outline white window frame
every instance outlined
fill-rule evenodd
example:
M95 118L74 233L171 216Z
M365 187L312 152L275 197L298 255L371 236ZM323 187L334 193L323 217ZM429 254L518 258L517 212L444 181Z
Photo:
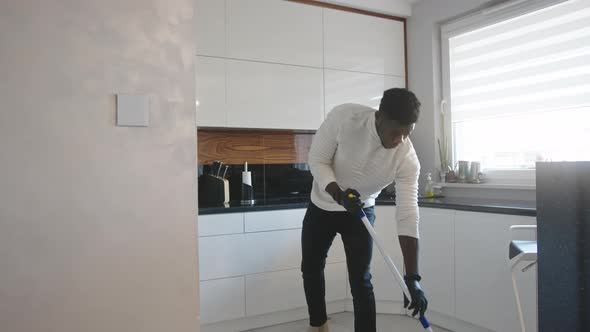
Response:
M452 165L456 164L455 147L455 138L452 129L452 115L450 91L450 70L449 47L449 39L456 36L488 26L538 10L567 1L578 1L576 0L512 0L492 7L483 9L465 16L448 22L441 25L440 33L441 41L442 96L441 111L442 124L444 131L447 135L450 147L451 159ZM536 181L535 174L535 169L514 169L510 170L502 169L485 169L485 176L486 182L493 184L512 185L516 187L529 186L533 189ZM442 107L444 103L444 110Z

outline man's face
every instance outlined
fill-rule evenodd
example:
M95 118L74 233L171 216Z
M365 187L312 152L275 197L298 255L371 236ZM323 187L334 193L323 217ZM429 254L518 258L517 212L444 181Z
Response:
M376 113L376 130L384 148L391 149L396 147L407 139L413 130L414 130L415 124L405 125L400 125L397 121L387 118L387 116L378 111Z

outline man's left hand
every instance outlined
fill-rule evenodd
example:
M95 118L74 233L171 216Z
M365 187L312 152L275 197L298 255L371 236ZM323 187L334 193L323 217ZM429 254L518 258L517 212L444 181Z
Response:
M419 282L422 278L417 274L413 274L404 277L405 282L409 290L411 297L411 303L407 298L404 293L404 308L407 308L409 310L413 310L412 316L416 316L416 314L420 313L420 317L424 316L427 309L428 303L423 290L421 288Z
M356 217L360 217L360 212L364 205L360 199L360 194L356 190L348 188L344 191L342 200L340 203L349 213Z

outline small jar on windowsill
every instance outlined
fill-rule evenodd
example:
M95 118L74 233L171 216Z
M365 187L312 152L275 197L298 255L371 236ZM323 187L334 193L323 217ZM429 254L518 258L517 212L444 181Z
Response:
M442 182L454 183L458 182L458 178L456 176L455 172L452 170L451 170L447 172L445 177L445 181Z

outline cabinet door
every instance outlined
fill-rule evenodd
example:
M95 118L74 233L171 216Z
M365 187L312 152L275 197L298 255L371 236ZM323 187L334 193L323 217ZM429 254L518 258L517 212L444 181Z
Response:
M496 331L520 331L514 294L512 289L510 268L508 258L508 249L510 241L509 226L519 224L535 224L535 218L495 214L463 212L457 211L455 215L455 269L456 315L459 319ZM530 287L536 284L536 280L531 274L525 275L519 274L520 293L524 307L528 312L527 322L531 322L536 319L530 316L530 309L536 306L535 287Z
M246 267L246 273L258 273L283 270L288 269L299 268L301 264L301 229L294 229L292 230L286 230L267 232L249 233L245 234L245 246L243 250L244 259L244 263ZM328 263L341 262L345 262L345 254L340 236L337 235L330 249L327 260Z
M274 312L300 308L304 308L306 304L303 286L303 280L299 269L288 270L250 275L246 276L246 316L254 316ZM325 269L326 291L326 301L330 302L344 299L346 294L345 288L346 282L346 267L345 263L337 263L333 264L327 264Z
M377 206L375 210L376 217L375 224L375 230L386 251L391 257L402 275L404 267L403 262L403 257L399 243L396 220L395 218L396 208L393 206ZM399 302L400 311L403 301L403 294L395 278L390 271L376 245L374 245L371 269L376 300L381 301Z
M302 226L302 222L307 209L291 209L287 210L269 211L251 212L245 213L245 232L256 232L289 229L300 229Z
M299 267L301 263L301 247L300 243L301 229L295 229L291 230L285 230L268 232L250 233L245 234L244 256L247 274L258 273L291 269Z
M335 106L346 103L355 103L364 105L378 109L382 95L384 90L391 88L405 86L405 79L400 77L374 74L359 73L336 70L330 70L326 69L324 74L325 76L325 111L327 115Z
M244 232L244 213L228 213L226 214L202 215L198 216L198 236L210 236L232 234L239 234Z
M197 54L201 55L218 56L226 56L226 40L225 1L221 0L195 0L195 24L196 46Z
M329 9L324 9L324 30L325 64L326 68L381 74L393 75L405 77L405 54L403 22Z
M227 75L228 126L233 127L296 129L317 129L323 120L323 69L233 60L227 60Z
M268 62L303 65L321 68L323 63L322 9L318 7L285 1L267 0L227 0L228 40L228 57L232 58Z
M235 235L230 235L203 237L199 237L199 266L200 280L205 280L230 277L244 275L245 265L243 254L245 242L244 239L244 234L237 234Z
M203 281L200 282L200 293L201 323L205 324L245 317L245 295L244 276L241 277Z
M196 76L195 80L196 92L196 122L197 126L203 126L224 127L226 124L226 71L224 59L200 56L196 56L195 70Z
M455 315L454 304L455 289L454 278L454 228L453 224L454 214L454 210L444 210L438 209L420 208L420 255L419 259L420 265L420 273L423 278L422 285L429 300L429 310L435 311L452 317Z

